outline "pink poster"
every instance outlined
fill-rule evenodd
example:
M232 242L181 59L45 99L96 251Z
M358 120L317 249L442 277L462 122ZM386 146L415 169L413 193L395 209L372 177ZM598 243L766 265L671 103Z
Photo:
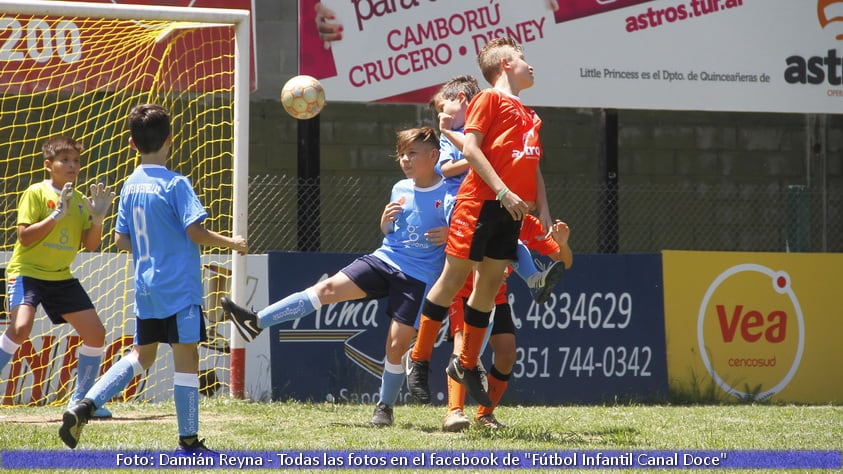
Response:
M619 8L652 1L653 0L563 0L558 2L559 8L554 14L556 23L559 23L579 18L609 11Z

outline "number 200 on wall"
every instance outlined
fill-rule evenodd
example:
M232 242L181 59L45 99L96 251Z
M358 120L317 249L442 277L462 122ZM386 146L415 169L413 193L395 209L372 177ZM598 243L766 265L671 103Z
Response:
M80 28L73 21L59 21L52 25L46 19L32 19L23 24L17 18L1 17L0 22L0 32L2 39L0 45L0 61L22 61L28 58L42 64L56 57L65 63L73 63L79 61L82 56L82 44Z

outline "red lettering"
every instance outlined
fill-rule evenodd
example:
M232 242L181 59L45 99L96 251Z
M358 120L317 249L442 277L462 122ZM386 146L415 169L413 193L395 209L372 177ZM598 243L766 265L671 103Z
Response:
M47 380L47 374L55 342L55 336L42 336L42 349L37 352L30 339L25 341L18 350L9 371L9 379L3 399L3 405L15 405L14 397L18 390L18 386L24 376L20 376L24 360L29 367L32 379L30 401L26 404L37 404L44 401L44 390Z
M780 343L784 341L787 335L787 316L786 312L779 310L772 311L766 318L767 325L765 329L765 319L762 313L756 310L751 310L743 314L743 305L736 305L730 317L724 305L717 305L716 307L722 338L725 343L731 343L734 339L739 327L742 339L750 343L758 342L762 337L769 343Z
M787 316L785 312L778 310L780 311L773 311L768 315L767 320L773 324L766 329L765 336L768 341L772 343L781 343L786 338Z
M744 339L748 342L756 342L762 337L763 331L750 331L753 329L760 327L764 325L763 317L759 311L751 310L742 318L741 327L741 333Z
M0 405L38 405L65 395L74 388L75 381L73 375L77 365L76 354L82 339L77 335L71 335L59 340L54 336L42 336L40 350L36 350L31 340L27 340L19 349L14 357L9 369L9 376L4 391L0 395ZM100 373L104 373L133 344L133 336L124 335L114 341L107 347ZM114 398L126 402L136 397L143 386L142 382L147 374L141 374L133 379L122 393ZM29 394L24 398L26 389L29 389Z
M738 326L738 322L742 309L741 305L736 306L731 319L728 323L724 305L717 305L716 310L717 308L718 318L720 323L721 331L724 342L729 343L733 340Z

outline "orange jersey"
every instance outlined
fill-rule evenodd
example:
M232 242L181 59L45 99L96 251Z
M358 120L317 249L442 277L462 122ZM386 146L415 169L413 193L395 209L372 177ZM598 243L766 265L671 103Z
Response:
M467 108L466 114L465 133L476 132L483 134L481 146L482 151L498 175L510 190L526 201L536 201L536 174L542 152L539 136L542 121L534 111L524 106L518 98L494 89L486 89L474 97ZM458 198L485 200L496 200L496 194L480 176L470 169L458 192Z

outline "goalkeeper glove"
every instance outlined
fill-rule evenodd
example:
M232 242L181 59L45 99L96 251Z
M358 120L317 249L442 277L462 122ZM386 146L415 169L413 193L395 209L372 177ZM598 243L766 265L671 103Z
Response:
M102 225L111 204L116 195L108 186L101 182L90 186L90 197L84 197L85 203L92 217L93 222L98 225Z
M73 183L67 182L63 187L60 193L59 199L55 209L50 216L54 221L59 221L66 216L70 208L70 202L73 191Z

